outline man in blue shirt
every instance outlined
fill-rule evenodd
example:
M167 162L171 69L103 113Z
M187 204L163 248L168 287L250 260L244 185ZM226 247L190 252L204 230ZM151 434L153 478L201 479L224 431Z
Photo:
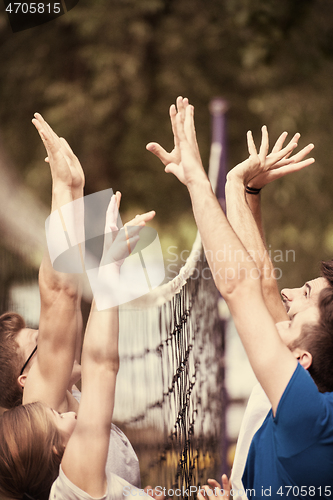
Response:
M239 238L224 215L212 189L202 165L196 141L193 118L193 107L188 104L188 100L178 97L177 107L171 106L170 111L175 139L175 149L169 154L153 142L146 147L162 159L166 172L171 172L188 187L194 214L206 254L216 285L227 303L253 369L270 402L272 409L261 429L260 439L255 438L251 447L243 479L245 488L253 490L250 496L279 498L289 493L290 497L309 498L330 496L329 492L333 489L333 402L330 394L322 394L327 391L333 391L333 291L330 287L320 293L319 308L314 306L301 311L291 320L284 320L277 329L274 323L279 320L272 316L263 297L262 280L266 256L256 257ZM237 167L236 179L239 195L245 197L245 190L252 180L260 175L264 176L278 168L284 168L293 162L289 157L298 142L292 140L285 148L279 147L268 156L268 131L263 127L262 143L258 155L250 132L248 135L249 158ZM220 251L225 245L228 249L225 259L219 259ZM263 266L258 266L257 261L262 258ZM313 380L306 371L311 368ZM291 486L293 491L286 491Z

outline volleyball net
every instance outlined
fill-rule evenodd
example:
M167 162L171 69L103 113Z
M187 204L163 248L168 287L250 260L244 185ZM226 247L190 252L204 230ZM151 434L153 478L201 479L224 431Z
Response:
M124 427L139 456L143 484L159 485L164 488L170 498L188 497L186 493L206 483L208 477L220 477L221 469L226 470L225 465L227 443L225 417L227 399L224 384L224 337L225 321L219 305L223 302L216 288L202 248L200 236L198 232L189 257L177 276L170 282L157 288L133 303L121 306L120 321L120 352L121 366L119 374L114 416ZM226 103L219 99L211 101L210 109L213 120L209 178L223 207L226 162L225 141L225 119Z
M224 398L223 385L223 354L224 350L221 320L218 313L219 296L203 253L200 238L197 238L188 261L175 279L140 300L135 307L122 306L120 316L120 350L121 368L119 372L115 406L115 417L123 426L138 454L144 483L158 485L170 492L184 492L192 486L199 486L210 476L218 474L221 466L220 450L225 440L223 433Z
M220 298L203 252L200 238L198 234L190 255L176 278L133 302L122 305L120 309L120 354L121 364L117 384L114 418L125 431L137 452L139 458L143 484L158 485L166 489L170 497L188 497L184 493L191 487L204 484L208 477L218 477L224 465L223 458L226 451L225 420L226 397L224 387L224 323L219 314L218 305ZM212 184L218 184L221 162L225 161L222 139L221 121L215 120L210 162L210 176ZM0 278L4 282L15 282L14 271L8 279L8 251L0 249L0 258L4 276ZM3 310L23 301L21 297L15 300L4 295L1 299ZM28 310L39 308L29 303L20 311L26 318ZM12 221L7 221L5 212L0 218L1 226L8 224L12 228ZM220 118L224 110L220 107L216 113ZM36 280L35 271L28 272ZM173 495L176 490L182 493Z

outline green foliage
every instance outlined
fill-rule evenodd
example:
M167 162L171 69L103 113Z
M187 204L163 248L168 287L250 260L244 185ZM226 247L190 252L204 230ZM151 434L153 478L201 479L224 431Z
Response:
M301 145L315 142L316 164L307 170L284 179L267 188L264 197L268 242L277 250L295 249L295 264L281 262L282 284L295 285L317 274L316 262L331 257L333 248L333 233L330 215L332 208L332 171L329 160L332 150L332 117L333 99L331 89L333 73L333 3L327 0L111 0L81 1L72 11L56 20L35 28L12 35L4 13L0 17L0 52L1 132L7 148L24 180L45 202L49 203L50 182L48 167L43 164L44 150L30 121L35 111L41 112L58 133L66 137L83 164L86 174L87 193L110 187L123 191L123 210L157 210L158 230L167 230L181 250L186 239L169 229L179 219L190 220L190 201L185 189L173 178L165 174L158 160L144 150L148 141L158 141L168 149L173 148L167 110L178 95L186 95L195 106L198 137L204 163L208 163L210 140L209 100L219 94L229 101L228 124L228 163L230 168L246 156L245 133L250 127L258 141L261 124L268 124L272 143L285 128L291 135L298 130L302 135Z

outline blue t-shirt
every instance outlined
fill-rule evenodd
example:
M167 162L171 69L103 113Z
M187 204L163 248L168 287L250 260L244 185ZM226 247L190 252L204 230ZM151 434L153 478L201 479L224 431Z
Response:
M251 444L242 480L245 489L254 491L248 493L248 497L281 499L296 498L313 500L328 498L333 499L333 393L320 393L310 375L299 363L287 386L279 403L275 417L269 412L263 424L254 437Z

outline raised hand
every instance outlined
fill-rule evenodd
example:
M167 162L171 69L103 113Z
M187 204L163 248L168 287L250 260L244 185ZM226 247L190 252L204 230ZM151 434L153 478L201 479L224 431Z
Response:
M63 182L67 187L71 188L74 199L81 196L85 181L84 173L80 163L67 142L64 138L59 138L50 126L39 113L35 113L35 117L32 121L38 131L46 149L48 155L45 160L50 166L53 182Z
M172 129L174 137L174 149L169 153L157 143L151 143L147 144L146 148L160 159L165 166L165 170L167 173L172 172L182 183L186 184L187 181L184 175L182 163L180 134L182 134L181 130L186 129L186 138L191 148L192 153L196 160L202 167L199 149L198 147L194 125L193 116L193 106L190 106L188 99L179 96L176 101L176 107L173 103L170 108L170 116Z
M197 497L200 500L207 500L207 498L216 498L221 500L225 500L229 499L230 495L231 485L227 476L227 475L223 474L221 478L222 486L214 479L208 479L208 485L204 485L203 488L205 492L203 495L200 490Z
M262 130L262 140L258 154L250 130L247 134L247 138L249 158L237 166L229 172L228 177L236 175L242 179L244 185L247 186L260 189L269 183L290 173L297 171L311 164L315 161L313 158L304 159L311 151L315 145L310 144L291 157L293 150L297 147L300 134L295 134L289 143L283 149L282 147L287 135L286 131L282 133L276 142L270 154L268 154L269 146L267 127L263 125Z
M90 269L87 269L87 274L92 290L98 310L104 310L119 304L119 293L129 296L126 284L121 282L120 272L120 268L124 261L133 251L139 239L139 234L145 224L155 216L155 212L153 211L137 216L125 226L118 230L117 226L119 205L121 196L118 191L111 199L106 215L106 219L103 252L100 264L99 266L90 266L93 262L89 264Z
M123 228L118 229L117 223L121 196L121 192L117 192L112 197L106 213L106 221L104 233L105 235L104 240L103 257L102 255L101 266L113 262L120 266L121 266L125 259L134 249L139 239L139 233L146 223L155 216L155 212L151 211L140 215L136 215L132 220L125 224Z

